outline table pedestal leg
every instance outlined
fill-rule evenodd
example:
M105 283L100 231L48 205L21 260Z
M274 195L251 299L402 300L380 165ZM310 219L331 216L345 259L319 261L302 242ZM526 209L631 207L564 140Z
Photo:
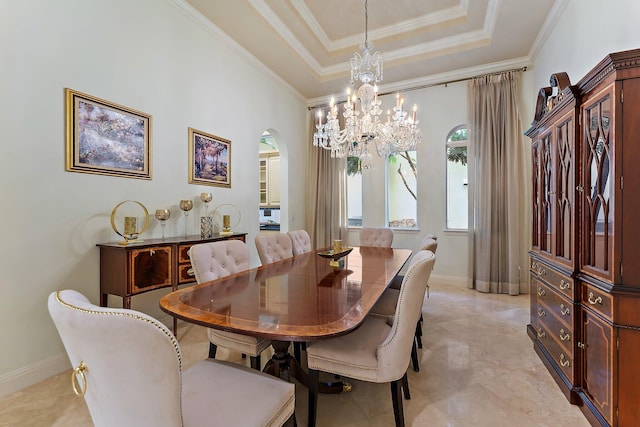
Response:
M284 341L272 341L272 346L274 350L274 354L264 367L263 372L273 375L289 382L294 378L301 384L308 388L309 386L309 379L308 375L302 368L294 357L288 351L290 342ZM351 387L350 383L337 382L325 383L321 382L318 387L319 392L328 394L339 393L346 391L350 391Z

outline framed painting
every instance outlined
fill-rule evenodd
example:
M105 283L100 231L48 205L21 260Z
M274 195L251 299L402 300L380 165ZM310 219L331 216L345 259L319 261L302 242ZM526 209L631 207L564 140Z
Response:
M231 188L231 141L189 127L188 137L189 139L189 183L194 184L200 184Z
M65 92L66 108L66 171L145 179L151 179L151 115L66 88Z

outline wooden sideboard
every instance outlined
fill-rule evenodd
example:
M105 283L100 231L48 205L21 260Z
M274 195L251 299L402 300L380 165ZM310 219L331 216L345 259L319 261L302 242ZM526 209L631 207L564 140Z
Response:
M122 297L122 304L124 308L131 308L131 297L138 294L165 287L172 287L175 291L179 285L195 282L188 253L189 249L196 244L224 240L240 240L244 242L246 238L246 233L234 233L227 236L215 235L211 238L202 239L199 235L172 237L161 239L146 239L142 242L128 245L121 245L116 242L108 243L101 243L97 245L100 249L100 305L104 307L108 306L108 295L114 295ZM176 323L174 319L174 333Z
M533 168L532 185L531 316L528 332L534 343L534 348L568 399L579 406L592 425L611 427L636 427L640 418L640 365L637 360L640 350L640 264L636 259L640 249L638 212L640 208L640 171L637 164L640 153L640 49L609 54L574 86L565 72L551 75L551 86L540 89L534 121L526 133L531 139Z

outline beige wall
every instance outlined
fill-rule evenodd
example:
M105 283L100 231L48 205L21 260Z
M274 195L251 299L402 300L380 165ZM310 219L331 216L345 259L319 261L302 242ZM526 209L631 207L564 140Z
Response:
M98 303L98 242L118 240L108 224L112 208L125 198L141 201L150 211L171 206L174 216L167 227L167 235L181 235L184 224L176 205L180 199L197 198L202 191L212 191L214 198L211 206L231 202L242 210L242 221L237 230L247 231L254 266L258 264L252 238L258 233L258 141L264 129L276 134L284 157L297 160L283 165L283 215L289 228L303 227L305 163L307 152L307 112L304 100L281 81L270 77L265 68L244 58L242 52L230 48L214 31L199 24L172 1L142 0L89 1L85 0L0 2L0 84L2 92L0 138L0 188L1 200L0 227L3 243L0 250L2 350L0 354L0 396L69 367L61 342L45 308L48 294L57 289L74 288ZM64 88L67 87L153 115L153 177L151 181L64 172ZM225 189L187 184L187 133L188 126L232 140L232 189ZM134 297L133 307L171 323L157 305L165 289ZM188 222L192 234L198 233L199 199ZM145 237L160 237L160 227L154 222ZM110 304L120 304L120 298L112 297Z
M534 61L531 71L533 76L530 89L533 105L539 88L549 85L549 75L558 72L567 72L573 85L575 84L609 53L624 50L640 48L640 33L637 29L637 19L640 14L640 3L636 0L618 0L612 3L600 0L568 0L557 2L566 4L559 18ZM529 123L533 117L532 110Z

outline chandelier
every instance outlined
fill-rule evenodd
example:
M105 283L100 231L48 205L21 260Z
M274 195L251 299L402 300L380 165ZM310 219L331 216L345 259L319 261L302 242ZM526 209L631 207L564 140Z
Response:
M350 86L347 90L347 97L342 115L344 119L344 128L339 127L338 108L332 96L329 109L326 115L326 123L322 123L322 110L318 114L318 120L313 138L314 145L331 151L331 158L341 158L347 155L359 157L362 170L373 169L372 145L379 157L386 157L399 152L415 150L417 145L422 139L422 132L417 126L419 122L416 118L417 105L414 105L411 116L405 109L405 98L399 92L396 96L396 102L392 112L387 110L385 122L380 117L382 112L377 83L383 80L383 60L379 52L372 53L373 44L368 41L368 13L367 0L365 0L365 41L360 46L361 51L355 53L350 62L351 73ZM362 84L357 90L351 91L358 81Z

